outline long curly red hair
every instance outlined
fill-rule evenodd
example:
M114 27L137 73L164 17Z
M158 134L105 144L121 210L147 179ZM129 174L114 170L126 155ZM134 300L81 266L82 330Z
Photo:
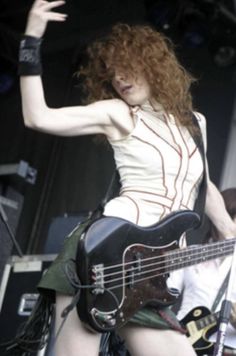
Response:
M146 25L137 25L117 24L112 29L111 33L105 38L96 41L88 47L88 62L80 71L85 77L84 84L87 95L87 102L92 102L94 101L118 97L118 95L112 87L111 82L115 69L122 73L128 73L134 77L139 75L143 75L150 85L152 98L162 105L165 111L170 114L173 114L179 124L188 128L192 133L196 133L196 129L191 120L192 110L192 97L190 91L190 87L194 79L182 66L177 59L174 50L172 42L163 35L150 27Z

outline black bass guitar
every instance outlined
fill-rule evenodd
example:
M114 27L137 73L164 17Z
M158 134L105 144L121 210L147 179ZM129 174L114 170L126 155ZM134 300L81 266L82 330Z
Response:
M185 210L170 215L157 224L147 227L141 227L119 218L113 217L103 217L95 221L82 236L77 253L77 271L81 284L81 296L77 307L80 318L95 330L101 332L110 331L125 324L140 308L147 304L153 306L159 305L166 306L174 303L178 295L176 290L168 289L166 282L169 272L222 256L232 254L236 239L225 240L221 242L189 247L184 249L178 249L180 236L186 231L195 228L199 223L199 216L195 212Z
M214 347L214 342L209 341L209 337L215 332L217 331L217 323L219 316L219 312L211 313L207 307L200 306L193 309L181 320L181 324L184 325L187 331L187 335L190 342L198 355L202 355L206 354L213 355Z

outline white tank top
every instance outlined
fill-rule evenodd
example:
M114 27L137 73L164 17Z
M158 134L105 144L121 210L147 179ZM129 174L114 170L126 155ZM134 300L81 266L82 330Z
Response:
M120 217L142 226L146 226L154 224L171 212L180 210L193 209L194 204L197 196L203 173L203 164L201 155L194 141L186 128L177 126L173 117L164 113L163 110L155 111L150 106L146 105L141 107L132 109L136 123L135 127L131 133L126 137L119 140L111 140L109 141L113 149L116 166L119 172L121 181L121 188L119 196L109 201L105 206L104 215ZM204 137L205 139L205 119L202 115L196 114Z

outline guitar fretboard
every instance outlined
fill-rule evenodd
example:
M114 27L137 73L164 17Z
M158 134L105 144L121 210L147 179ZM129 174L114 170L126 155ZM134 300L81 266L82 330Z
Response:
M210 260L211 260L233 254L234 248L236 242L236 238L225 240L223 241L189 247L187 248L181 249L168 252L165 256L165 260L166 272L169 272L193 265Z

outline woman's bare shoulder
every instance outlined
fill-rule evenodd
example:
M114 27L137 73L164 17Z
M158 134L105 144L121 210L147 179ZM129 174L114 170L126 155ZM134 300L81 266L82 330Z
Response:
M112 109L114 109L114 108L120 111L123 111L130 112L130 108L127 103L122 100L123 99L113 98L115 99L111 99L103 100L103 103L108 106Z
M119 123L119 124L124 121L125 122L130 121L128 120L132 121L131 109L123 100L119 99L108 99L106 103L106 108L113 124Z
M118 116L120 119L120 115L130 115L130 108L123 100L114 98L115 99L107 99L94 102L88 105L87 108L89 108L96 111L97 112L102 112L109 116L112 120L113 122Z
M109 100L106 104L108 109L108 113L110 117L112 124L111 129L110 131L108 127L109 132L108 136L110 136L110 138L115 140L120 139L128 135L133 129L135 124L131 113L131 109L123 100L119 99L109 99Z

